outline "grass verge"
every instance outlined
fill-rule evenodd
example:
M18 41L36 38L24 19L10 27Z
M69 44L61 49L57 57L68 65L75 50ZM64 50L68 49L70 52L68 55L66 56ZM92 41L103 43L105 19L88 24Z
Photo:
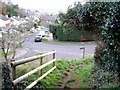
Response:
M4 54L2 50L0 50L0 57L4 57ZM8 54L9 55L13 54L13 51L9 51Z
M75 69L75 73L69 80L67 84L66 82L65 88L90 88L89 85L89 79L91 75L92 70L94 66L94 61L92 57L87 57L85 58L80 61L80 65L79 68Z
M52 40L54 41L43 40L44 43L52 44L61 45L82 45L83 43L86 44L95 44L94 41L82 42L76 42L68 41L64 41Z

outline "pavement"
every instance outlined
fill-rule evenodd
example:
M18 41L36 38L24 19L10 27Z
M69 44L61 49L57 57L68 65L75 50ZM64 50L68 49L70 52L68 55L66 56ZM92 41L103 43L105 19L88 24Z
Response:
M17 54L16 52L15 59L16 59L21 57L25 55L26 53L27 55L27 50L22 48L20 48L16 50Z

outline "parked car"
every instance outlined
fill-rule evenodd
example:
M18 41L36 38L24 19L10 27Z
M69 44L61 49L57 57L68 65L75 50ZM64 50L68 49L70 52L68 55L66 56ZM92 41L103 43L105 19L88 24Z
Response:
M42 30L39 32L39 36L40 35L43 37L45 37L45 32L46 31Z
M42 40L42 36L41 35L37 35L35 38L35 42L41 42Z

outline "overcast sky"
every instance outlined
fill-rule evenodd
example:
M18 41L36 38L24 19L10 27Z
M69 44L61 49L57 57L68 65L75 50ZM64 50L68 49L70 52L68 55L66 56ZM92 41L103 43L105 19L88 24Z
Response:
M18 4L19 6L24 8L27 9L35 9L45 12L58 13L60 11L66 11L69 5L73 5L75 3L73 2L80 1L84 1L82 0L11 0L14 4Z

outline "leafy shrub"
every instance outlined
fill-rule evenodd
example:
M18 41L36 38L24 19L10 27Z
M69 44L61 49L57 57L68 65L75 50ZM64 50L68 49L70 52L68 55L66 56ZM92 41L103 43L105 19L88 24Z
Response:
M112 90L118 90L119 88L119 84L117 74L115 74L111 72L105 70L99 69L101 68L97 69L99 68L94 68L92 72L92 76L90 78L90 83L89 84L91 88L96 88L94 89L99 88L106 88Z
M83 40L79 37L82 36L86 37L86 40L92 40L91 36L92 38L92 34L90 32L83 30L77 30L77 28L75 27L66 26L62 26L58 24L54 24L56 25L50 25L50 32L53 33L53 38L56 39L60 40L61 41L78 41L76 42L80 41L80 38L82 42Z
M97 33L100 33L102 40L102 41L104 44L104 48L101 47L101 50L100 47L98 51L96 51L95 62L96 60L96 66L100 66L100 68L105 70L108 71L114 72L115 74L118 73L118 78L119 76L120 78L120 47L119 43L120 43L119 37L120 39L120 9L117 8L120 8L120 2L87 2L84 6L83 10L84 10L81 18L82 18L83 23L82 24L85 29L88 28L89 28L88 31L91 28L98 28ZM91 20L88 20L89 18L93 19L93 24L89 24L91 23ZM94 29L95 31L96 33L96 29ZM120 81L120 79L119 77L119 81ZM86 21L87 20L89 21Z
M7 62L3 62L5 63L2 63L2 68L1 66L2 72L2 90L9 90L7 89L12 90L12 80L10 76L10 71L9 66Z

